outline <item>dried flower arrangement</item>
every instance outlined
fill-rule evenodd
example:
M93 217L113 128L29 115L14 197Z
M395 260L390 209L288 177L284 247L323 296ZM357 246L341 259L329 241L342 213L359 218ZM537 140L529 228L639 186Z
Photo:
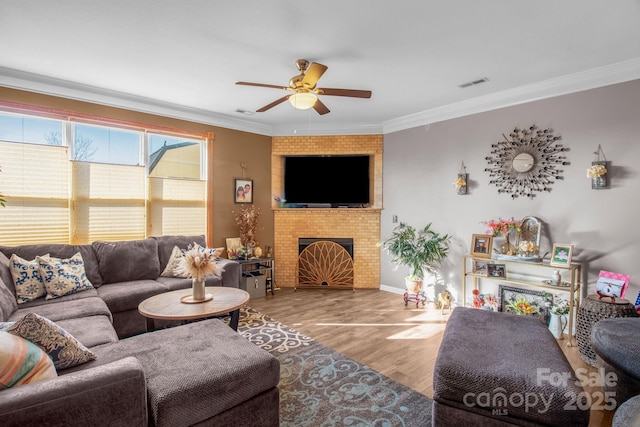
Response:
M215 263L215 252L196 244L188 246L187 250L185 250L178 266L177 271L197 280L198 281L202 281L204 276L213 274L220 275L221 271L219 267Z
M259 218L260 218L261 214L260 208L256 208L253 204L252 206L243 208L237 213L235 218L238 225L241 241L244 246L250 244L254 246L259 246L255 235Z
M587 169L587 176L592 179L601 177L607 174L607 170L604 164L596 164Z

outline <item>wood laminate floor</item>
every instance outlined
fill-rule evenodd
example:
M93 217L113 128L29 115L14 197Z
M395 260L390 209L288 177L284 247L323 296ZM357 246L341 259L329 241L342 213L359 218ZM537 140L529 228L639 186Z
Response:
M441 311L429 306L416 308L415 303L405 306L401 295L379 290L342 290L282 288L273 295L249 300L249 306L299 331L321 343L429 397L433 396L433 371L435 360L449 314L449 310ZM566 347L566 340L560 340L560 344L574 369L582 368L592 372L597 371L581 359L577 347ZM611 426L612 413L608 411L592 411L590 427L602 426L607 427ZM602 391L597 388L585 388L588 393Z

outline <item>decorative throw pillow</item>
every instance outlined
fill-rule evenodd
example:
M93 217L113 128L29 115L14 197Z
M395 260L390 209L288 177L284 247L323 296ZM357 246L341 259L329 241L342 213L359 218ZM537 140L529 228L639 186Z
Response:
M9 333L0 331L0 389L31 383L57 377L57 373L52 360L47 355L41 348L25 339L21 337L13 335Z
M33 342L48 354L57 369L63 369L71 367L96 359L97 355L87 348L74 337L62 328L51 321L34 313L28 313L20 319L12 326L7 329L7 332Z
M60 259L49 257L35 257L39 264L40 274L46 290L46 299L48 300L89 289L93 289L93 286L87 278L84 266L84 260L79 252L67 259Z
M161 274L162 277L170 277L187 278L188 276L187 274L179 271L178 266L179 266L183 256L183 252L178 246L174 246L172 251L168 262L165 268Z
M225 247L221 247L219 248L215 248L211 249L212 253L213 253L213 257L217 259L221 257L221 256L224 252Z
M22 304L46 295L46 290L40 274L37 259L28 261L12 253L9 266L15 287L17 300L18 304ZM46 259L50 257L48 254L40 258Z

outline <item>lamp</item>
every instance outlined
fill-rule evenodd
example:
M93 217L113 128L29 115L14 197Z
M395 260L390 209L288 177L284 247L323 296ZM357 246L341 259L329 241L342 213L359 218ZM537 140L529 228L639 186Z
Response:
M307 92L298 92L293 94L288 98L293 107L297 109L304 110L312 108L315 104L317 100L317 96L315 94Z

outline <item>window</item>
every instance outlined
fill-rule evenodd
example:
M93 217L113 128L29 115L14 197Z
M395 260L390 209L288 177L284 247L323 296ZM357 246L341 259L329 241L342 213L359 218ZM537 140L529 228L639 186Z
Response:
M200 179L204 176L201 165L202 154L204 146L201 141L188 139L180 139L154 134L149 134L149 176L173 178Z
M182 138L113 127L0 113L0 191L5 197L8 204L0 212L0 244L15 245L30 243L69 243L84 244L99 240L126 240L170 234L204 234L206 230L206 176L202 159L206 158L204 140Z
M203 154L206 146L202 141L172 137L156 134L149 134L149 189L150 235L186 235L201 234L206 227L206 199L206 181L202 179L205 175L202 165Z
M99 126L95 126L80 124L76 124L73 128L74 139L73 150L73 160L126 165L142 165L141 159L140 143L142 135L141 132L136 132Z
M19 142L37 144L62 145L62 137L63 122L58 120L53 120L36 117L0 113L0 140L5 141Z

